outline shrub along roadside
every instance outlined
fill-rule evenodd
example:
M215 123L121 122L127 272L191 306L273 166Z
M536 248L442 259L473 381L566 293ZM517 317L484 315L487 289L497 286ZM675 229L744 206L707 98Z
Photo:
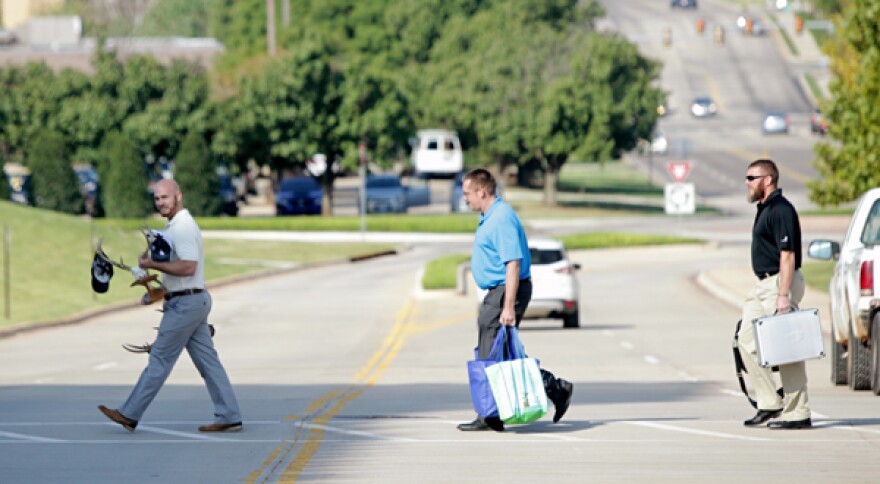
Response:
M606 232L589 232L560 237L567 250L595 249L602 248L665 245L678 244L698 244L704 242L696 239L659 235ZM433 259L426 266L422 279L422 287L427 290L440 289L452 289L456 287L456 282L458 266L470 259L470 254L451 254Z

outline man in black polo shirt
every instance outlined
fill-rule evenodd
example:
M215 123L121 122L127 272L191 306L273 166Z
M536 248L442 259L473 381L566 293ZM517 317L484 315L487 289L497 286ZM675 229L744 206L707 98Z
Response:
M777 187L779 173L774 161L760 158L749 165L746 178L749 202L757 202L757 212L753 227L751 251L752 268L758 279L743 306L738 345L745 367L751 378L757 396L758 412L754 417L743 422L747 426L759 426L780 416L780 421L770 422L768 426L775 429L811 428L811 417L807 393L807 379L804 361L779 366L785 401L776 392L771 369L762 367L758 363L752 320L776 312L785 313L797 306L804 294L804 281L800 271L802 258L800 225L796 210Z

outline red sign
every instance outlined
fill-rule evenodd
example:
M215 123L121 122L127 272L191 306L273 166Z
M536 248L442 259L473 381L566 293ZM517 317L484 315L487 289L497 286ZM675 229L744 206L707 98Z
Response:
M667 171L677 183L681 183L685 181L689 174L691 167L690 162L686 161L679 162L667 162Z

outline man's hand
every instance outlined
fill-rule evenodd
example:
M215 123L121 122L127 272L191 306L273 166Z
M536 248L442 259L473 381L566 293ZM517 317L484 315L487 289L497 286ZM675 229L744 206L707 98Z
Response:
M152 260L148 252L144 252L139 256L138 261L138 265L142 268L147 269L151 268Z
M777 296L776 303L776 312L780 314L787 313L792 310L792 305L790 299L788 295L781 295L781 294Z
M515 312L513 309L503 308L500 317L500 323L505 326L515 326L516 322Z

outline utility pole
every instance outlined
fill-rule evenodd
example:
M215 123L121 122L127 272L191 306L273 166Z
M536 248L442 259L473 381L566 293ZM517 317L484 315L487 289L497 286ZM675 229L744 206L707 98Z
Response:
M290 26L291 19L290 0L282 0L282 21L285 28Z
M276 47L276 38L275 5L275 0L266 0L267 14L267 34L268 54L270 57L275 55Z

